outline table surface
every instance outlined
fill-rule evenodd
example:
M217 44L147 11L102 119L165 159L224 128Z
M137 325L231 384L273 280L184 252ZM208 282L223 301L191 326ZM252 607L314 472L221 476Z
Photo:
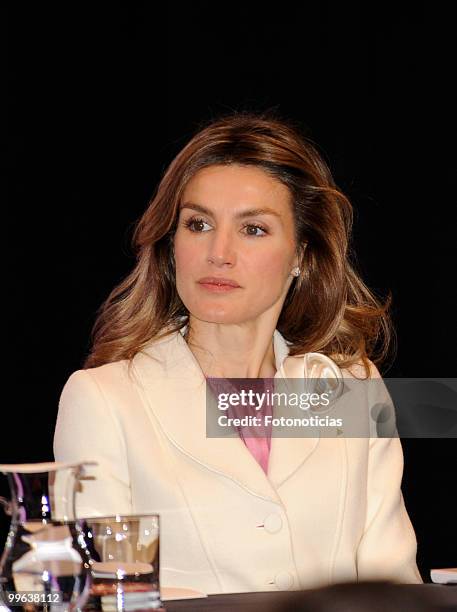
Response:
M282 591L280 592L263 592L211 595L206 598L181 600L171 600L164 602L166 612L273 612L278 606L282 610L291 599L297 600L298 592ZM457 585L446 585L422 584L420 585L394 585L399 590L405 591L412 596L420 594L421 598L429 596L433 597L433 601L437 600L440 605L449 606L449 610L457 608ZM304 597L313 591L303 591ZM296 609L295 606L289 609Z
M206 598L182 600L171 600L164 602L166 612L198 612L202 611L209 612L267 612L269 607L274 603L278 603L282 601L287 601L291 596L290 592L258 592L254 593L241 593L231 594L211 595Z

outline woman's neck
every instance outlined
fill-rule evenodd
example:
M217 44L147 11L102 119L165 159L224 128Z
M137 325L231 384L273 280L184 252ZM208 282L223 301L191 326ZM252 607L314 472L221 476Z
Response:
M273 340L274 328L267 331L253 327L249 328L236 325L206 324L201 326L197 324L196 329L188 327L184 336L187 343L206 377L223 378L273 378L276 372L276 365Z

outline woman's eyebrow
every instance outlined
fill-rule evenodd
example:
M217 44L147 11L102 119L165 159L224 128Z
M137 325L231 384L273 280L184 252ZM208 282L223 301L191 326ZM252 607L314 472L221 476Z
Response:
M267 207L257 208L247 209L243 211L238 212L235 216L235 218L244 218L253 216L266 215L273 215L281 219L281 214L274 209ZM210 209L201 205L196 203L189 202L181 205L179 210L185 209L189 209L206 214L214 219L214 215Z

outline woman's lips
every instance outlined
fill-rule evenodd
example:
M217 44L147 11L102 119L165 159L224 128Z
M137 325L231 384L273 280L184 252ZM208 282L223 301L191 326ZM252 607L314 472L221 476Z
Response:
M232 290L240 288L237 282L233 280L228 278L208 277L204 277L197 283L204 289L209 291L218 293L232 291Z
M198 284L203 288L211 292L219 293L223 293L235 290L241 288L230 285L224 284L207 283L205 282L199 282Z

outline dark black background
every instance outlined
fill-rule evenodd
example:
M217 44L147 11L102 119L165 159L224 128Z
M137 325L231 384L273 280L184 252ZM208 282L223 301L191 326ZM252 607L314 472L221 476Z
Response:
M11 191L4 228L4 303L4 384L0 462L52 460L52 437L60 392L69 374L82 366L97 308L135 263L129 245L133 224L140 217L165 167L191 136L199 122L232 110L275 110L300 122L329 164L336 180L355 207L354 244L365 281L380 295L393 291L399 353L387 376L452 377L455 373L455 230L450 221L456 205L451 184L452 154L455 146L451 136L454 20L452 3L382 2L279 2L267 7L266 2L195 2L165 7L153 2L124 2L100 3L13 3L8 28L8 169ZM456 538L451 523L454 505L456 440L403 440L405 463L403 487L406 504L418 538L418 562L424 580L429 580L429 568L456 566ZM1 477L0 492L6 493L5 480Z

